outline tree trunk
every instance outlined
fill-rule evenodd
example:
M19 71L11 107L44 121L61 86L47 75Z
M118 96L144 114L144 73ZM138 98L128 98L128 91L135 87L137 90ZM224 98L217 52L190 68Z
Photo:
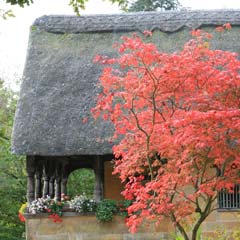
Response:
M174 224L176 224L176 226L179 231L184 238L184 240L190 240L185 230L181 224L177 221L176 222L176 218L174 214L172 212L171 217L171 219Z

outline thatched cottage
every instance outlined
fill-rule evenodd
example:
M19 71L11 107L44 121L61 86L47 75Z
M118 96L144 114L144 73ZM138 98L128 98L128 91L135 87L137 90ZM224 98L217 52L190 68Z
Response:
M96 54L112 56L116 54L112 47L114 43L120 41L120 37L137 32L141 35L144 30L153 30L153 41L162 51L177 51L190 38L189 31L200 27L214 33L214 27L230 22L233 28L223 36L219 34L214 38L213 47L225 50L240 52L240 10L218 10L216 11L186 11L108 15L80 16L44 16L36 20L31 28L28 50L21 90L14 125L12 149L14 154L27 155L27 170L28 178L27 195L29 203L36 198L48 195L60 199L61 192L66 192L68 176L75 170L81 168L92 168L95 173L95 197L97 201L103 198L121 198L120 193L122 187L119 181L111 175L112 145L108 140L114 130L109 122L93 120L90 111L96 102L96 96L101 90L98 81L102 67L92 62ZM52 231L35 231L36 235L28 233L28 239L100 239L98 234L91 230L95 237L76 237L79 232L74 235L74 231L66 227L68 219L64 226L65 232L58 229L53 238ZM225 220L226 226L239 223L235 215L222 215L218 212L209 220L212 225ZM125 229L118 232L111 232L116 238L100 238L104 239L159 239L161 235L148 236L144 235L131 238ZM32 228L41 226L41 220L36 220L27 222ZM85 118L89 119L86 123L82 123ZM158 231L167 232L166 228ZM206 231L211 231L206 227ZM48 225L45 221L43 224Z

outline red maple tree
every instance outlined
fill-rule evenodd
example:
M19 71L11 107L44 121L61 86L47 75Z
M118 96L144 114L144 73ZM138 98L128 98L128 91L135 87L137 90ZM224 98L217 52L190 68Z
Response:
M123 193L126 199L133 199L133 204L128 209L129 217L127 221L130 231L135 232L140 224L145 220L153 220L160 224L163 217L169 218L186 240L196 240L198 231L200 226L210 213L217 209L216 199L221 188L232 191L234 185L240 183L240 73L240 62L236 53L219 50L210 50L211 35L200 30L192 31L193 39L187 42L181 51L173 53L159 52L156 46L151 43L146 43L137 35L122 38L123 42L118 45L119 57L112 59L102 56L97 56L95 60L107 65L104 69L100 81L104 91L99 95L96 107L92 110L95 117L102 117L113 122L115 129L114 139L120 137L120 142L112 148L116 159L114 173L118 173L125 186ZM190 232L185 228L186 224L190 224L193 228ZM229 24L222 27L229 28Z

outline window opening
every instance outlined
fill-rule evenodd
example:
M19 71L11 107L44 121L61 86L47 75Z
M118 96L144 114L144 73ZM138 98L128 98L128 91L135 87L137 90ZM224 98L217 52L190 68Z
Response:
M240 207L240 185L235 185L233 190L234 191L230 192L226 190L223 190L218 193L218 201L219 209L239 209Z

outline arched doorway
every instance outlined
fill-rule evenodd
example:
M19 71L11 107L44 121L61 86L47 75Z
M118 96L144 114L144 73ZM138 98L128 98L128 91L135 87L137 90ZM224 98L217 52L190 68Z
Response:
M94 193L95 179L95 174L93 169L87 168L79 168L81 169L77 169L72 172L71 173L68 178L67 188L68 190L68 195L71 197L78 195L86 194L89 198L93 198Z

